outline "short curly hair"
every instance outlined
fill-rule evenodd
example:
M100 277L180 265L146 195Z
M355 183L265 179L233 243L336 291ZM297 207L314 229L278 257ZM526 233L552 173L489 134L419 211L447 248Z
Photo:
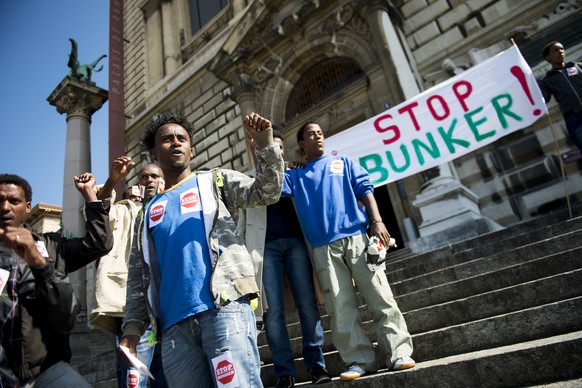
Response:
M558 41L553 41L548 43L543 47L542 54L544 59L549 55L551 47L556 44L562 44Z
M188 134L192 140L194 130L192 124L188 120L184 114L177 112L161 112L163 113L156 114L145 127L145 132L143 140L144 145L148 151L155 148L155 134L159 128L166 124L176 124L182 126L188 133Z
M11 174L0 174L0 184L12 184L21 187L23 191L25 196L25 200L28 202L32 202L32 189L28 181L21 177L17 175Z

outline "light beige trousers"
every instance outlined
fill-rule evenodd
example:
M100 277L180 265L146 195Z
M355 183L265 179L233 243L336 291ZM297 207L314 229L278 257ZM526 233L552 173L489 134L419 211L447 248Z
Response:
M354 286L352 280L353 279L365 301L373 320L373 324L380 350L386 357L386 365L390 370L397 358L411 355L413 350L412 340L403 316L394 298L384 271L371 272L366 263L366 249L369 238L364 234L341 239L314 249L313 253L314 265L324 296L326 310L330 316L333 343L346 365L356 364L369 371L377 371L378 367L371 341L365 333L363 328Z

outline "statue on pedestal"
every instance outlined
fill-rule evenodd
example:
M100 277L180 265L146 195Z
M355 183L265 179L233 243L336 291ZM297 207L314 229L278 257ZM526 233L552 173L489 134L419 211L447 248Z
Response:
M93 62L89 64L85 64L81 65L77 58L77 43L73 38L69 38L72 46L69 56L68 66L71 70L68 75L77 79L84 81L91 82L91 77L93 72L100 72L103 68L102 64L98 69L94 69L100 61L108 55L103 54L97 59Z

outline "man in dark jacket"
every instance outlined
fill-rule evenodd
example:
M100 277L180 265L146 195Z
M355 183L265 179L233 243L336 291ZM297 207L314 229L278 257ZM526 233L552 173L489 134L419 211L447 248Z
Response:
M86 210L87 214L86 233L82 238L69 239L57 233L36 234L22 221L31 210L32 191L27 181L16 175L0 174L0 285L3 297L0 301L0 322L2 345L13 376L3 372L3 381L8 382L16 376L19 385L27 387L90 387L68 363L71 357L69 334L73 327L80 307L69 282L66 273L80 268L108 252L112 245L111 235L108 225L108 201L97 201L94 189L95 181L91 174L87 173L75 178L75 186L87 201Z
M543 50L543 58L552 65L552 69L547 72L544 78L540 81L539 85L546 102L549 102L552 95L555 97L565 121L570 138L575 145L582 151L582 63L578 62L571 62L565 63L565 51L563 45L559 42L554 41L547 44Z

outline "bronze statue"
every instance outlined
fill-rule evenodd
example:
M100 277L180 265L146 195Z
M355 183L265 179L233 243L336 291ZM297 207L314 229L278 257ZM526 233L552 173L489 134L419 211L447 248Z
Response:
M69 56L68 66L71 70L68 75L83 81L91 82L91 77L93 72L98 72L102 70L103 65L96 69L95 68L100 61L108 55L103 54L97 59L93 62L89 64L85 64L81 65L77 58L77 43L73 38L69 38L72 46Z

